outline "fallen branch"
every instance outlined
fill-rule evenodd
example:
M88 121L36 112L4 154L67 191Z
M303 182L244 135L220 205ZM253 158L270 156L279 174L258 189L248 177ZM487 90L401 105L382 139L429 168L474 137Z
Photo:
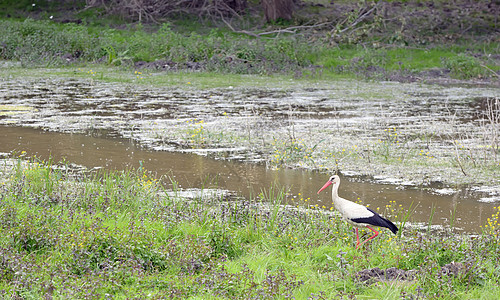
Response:
M297 33L298 30L315 28L327 26L332 24L332 22L327 22L318 24L310 25L293 26L281 29L263 32L258 32L258 33L245 30L237 30L227 21L223 18L222 19L222 20L233 32L238 33L246 34L255 37L262 37L268 35L286 33L293 34Z
M298 31L296 30L304 29L308 29L321 27L332 24L332 22L328 22L324 23L311 25L308 25L294 26L283 29L274 30L274 31L263 32L258 34L260 36L279 33L295 33Z
M260 37L256 34L245 30L238 30L234 29L234 27L228 22L223 18L221 18L222 20L231 30L232 31L236 33L241 33L249 35L255 37Z
M377 2L372 8L365 12L360 14L353 22L346 27L336 33L338 35L339 35L349 30L354 27L362 21L372 13L382 2ZM347 20L349 18L345 18L344 21L339 24L340 25L344 24Z
M140 22L146 19L158 24L160 20L164 20L168 15L181 14L188 14L197 15L200 17L206 16L214 18L216 16L235 16L241 18L240 14L246 6L246 2L232 1L210 1L204 0L200 1L182 0L160 0L156 1L150 0L86 0L86 6L84 10L93 7L103 7L107 13L116 14L129 18L138 18Z
M493 70L487 66L483 64L480 64L481 68L482 67L493 74L495 77L499 78L500 76Z

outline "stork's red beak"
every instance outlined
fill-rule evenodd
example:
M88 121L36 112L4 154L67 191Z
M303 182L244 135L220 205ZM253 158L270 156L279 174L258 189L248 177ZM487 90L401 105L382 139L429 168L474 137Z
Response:
M332 184L333 184L333 182L329 180L324 184L324 186L316 193L318 194L322 191L328 187Z

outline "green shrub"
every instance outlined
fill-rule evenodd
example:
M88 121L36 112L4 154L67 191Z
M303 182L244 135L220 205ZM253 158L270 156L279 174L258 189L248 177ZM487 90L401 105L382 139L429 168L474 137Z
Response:
M212 257L219 257L224 255L231 259L236 257L242 252L237 247L233 241L232 236L225 231L217 228L214 228L207 236L208 242L212 250Z
M213 29L207 36L194 33L184 35L172 30L169 24L162 25L156 32L148 33L141 28L124 30L84 26L75 24L57 24L50 22L27 19L23 22L6 20L0 21L0 59L19 60L26 65L57 65L69 61L103 61L109 64L118 65L140 61L166 60L181 64L189 62L201 63L207 70L220 70L241 73L260 73L264 70L282 72L309 65L311 48L306 43L286 37L270 40L260 40L232 34L219 29Z
M481 66L481 62L477 59L471 56L462 53L455 56L448 58L443 58L443 63L444 67L450 70L452 77L460 79L468 79L482 77L486 75L485 69Z

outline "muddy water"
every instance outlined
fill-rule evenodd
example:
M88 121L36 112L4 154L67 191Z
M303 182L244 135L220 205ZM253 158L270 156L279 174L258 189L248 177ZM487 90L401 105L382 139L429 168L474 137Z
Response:
M298 201L301 197L310 198L309 203L330 208L330 193L324 193L318 196L316 192L327 179L327 175L309 171L288 169L280 170L271 170L262 165L232 161L213 159L193 154L174 152L145 150L128 139L104 137L96 137L80 134L68 134L48 132L29 128L11 127L0 126L0 152L26 151L28 155L36 155L44 160L50 157L57 162L64 158L73 163L80 164L90 168L101 167L112 169L138 168L141 164L148 170L169 176L179 183L182 189L212 187L237 192L246 197L253 197L263 189L267 189L274 183L289 189L289 202ZM354 177L344 177L340 190L340 195L346 198L355 200L359 198L365 204L369 204L373 208L379 207L383 209L391 200L408 208L412 202L418 205L413 217L413 222L428 222L432 207L436 207L432 224L448 225L452 209L456 207L456 228L470 232L478 231L480 227L493 212L494 204L478 202L479 194L469 194L466 190L447 195L436 193L439 189L428 191L415 188L386 184L377 184Z
M497 153L492 151L500 129L500 122L490 122L485 116L485 105L498 98L499 88L490 86L469 88L381 82L341 81L314 83L289 81L264 87L257 84L253 88L251 76L247 86L218 88L179 87L138 84L108 83L92 80L49 76L45 78L0 79L0 125L29 127L64 133L93 133L105 131L118 137L130 138L148 149L197 153L250 162L262 161L281 167L333 170L339 168L353 174L372 176L384 176L417 185L443 182L450 185L473 184L494 189L496 198L490 201L500 201L500 166ZM468 176L464 176L455 162L458 155L462 156ZM301 150L293 151L292 143L299 144ZM290 149L294 159L286 158ZM400 163L388 162L399 159Z

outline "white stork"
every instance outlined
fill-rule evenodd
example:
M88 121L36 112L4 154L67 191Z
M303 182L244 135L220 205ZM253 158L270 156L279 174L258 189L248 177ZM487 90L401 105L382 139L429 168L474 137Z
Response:
M357 241L356 245L356 249L366 242L376 237L380 233L370 226L386 227L395 234L397 233L398 229L392 222L384 218L372 210L364 206L345 199L338 196L338 190L340 182L339 176L335 175L330 178L318 192L318 194L329 186L333 184L332 193L332 200L335 208L339 211L345 221L357 227L355 228ZM375 234L360 244L359 240L358 227L366 227L372 231Z

